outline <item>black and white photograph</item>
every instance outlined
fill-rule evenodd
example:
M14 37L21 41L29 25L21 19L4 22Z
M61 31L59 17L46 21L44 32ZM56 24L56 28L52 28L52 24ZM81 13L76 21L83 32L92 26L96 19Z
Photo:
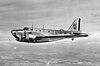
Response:
M100 0L0 0L0 66L100 66Z

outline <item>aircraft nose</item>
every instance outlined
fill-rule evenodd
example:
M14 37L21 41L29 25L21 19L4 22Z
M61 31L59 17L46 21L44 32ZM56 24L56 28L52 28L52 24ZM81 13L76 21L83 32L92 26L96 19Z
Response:
M15 37L17 41L21 41L23 37L23 31L21 30L11 30L11 34Z
M11 34L14 35L15 35L17 31L15 30L11 30Z
M15 30L11 30L11 34L16 38L18 39L19 37L17 35L17 31Z

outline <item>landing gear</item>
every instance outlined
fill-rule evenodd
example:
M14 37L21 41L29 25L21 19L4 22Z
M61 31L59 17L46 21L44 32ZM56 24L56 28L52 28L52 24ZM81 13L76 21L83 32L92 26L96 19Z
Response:
M74 39L75 38L71 38L73 42Z
M72 37L71 39L73 42L74 38L74 37ZM70 34L73 35L74 35L72 31Z

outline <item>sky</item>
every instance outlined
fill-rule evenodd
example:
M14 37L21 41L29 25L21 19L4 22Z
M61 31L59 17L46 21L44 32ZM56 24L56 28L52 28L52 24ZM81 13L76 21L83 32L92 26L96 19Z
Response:
M99 39L100 27L100 0L0 0L0 38L1 36L0 41L4 40L2 41L11 40L15 38L11 35L10 31L13 29L18 28L23 28L25 26L31 26L31 24L38 25L36 26L42 27L42 25L45 25L45 28L49 28L53 29L51 28L58 29L65 29L67 30L70 25L74 20L74 19L79 18L81 18L81 27L83 31L88 33L91 34L92 38L94 38Z

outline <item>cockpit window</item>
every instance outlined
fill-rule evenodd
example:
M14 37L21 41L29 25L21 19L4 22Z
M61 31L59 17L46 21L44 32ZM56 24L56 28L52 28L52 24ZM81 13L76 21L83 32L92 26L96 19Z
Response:
M29 30L29 28L28 27L24 27L23 30Z

